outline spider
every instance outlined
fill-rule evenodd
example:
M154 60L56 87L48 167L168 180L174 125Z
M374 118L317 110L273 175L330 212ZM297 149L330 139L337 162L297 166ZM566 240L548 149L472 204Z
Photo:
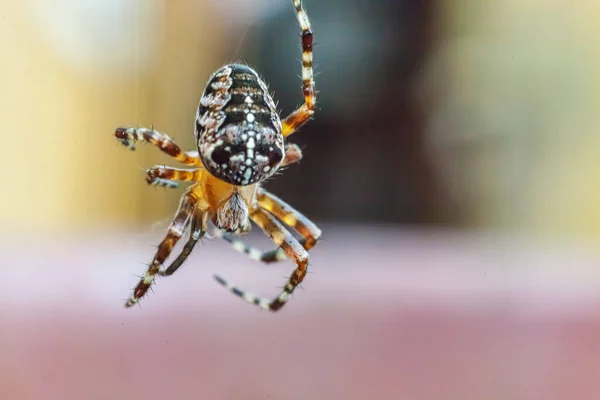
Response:
M178 188L178 181L193 182L181 197L178 209L153 259L125 305L129 307L135 305L147 292L157 276L170 276L184 263L196 244L207 232L209 221L215 226L215 235L224 239L238 251L248 254L252 259L268 263L289 258L295 263L296 268L279 296L270 300L245 292L216 274L216 281L244 300L266 310L276 311L282 308L306 275L309 257L308 252L318 241L322 230L289 205L261 187L261 183L281 168L299 161L303 154L297 145L284 142L286 138L312 118L316 100L312 66L312 50L313 36L309 20L300 0L292 0L301 29L302 59L302 83L304 103L282 121L265 83L251 67L240 63L227 64L216 71L209 79L200 100L196 115L195 128L196 151L184 151L167 135L153 129L125 127L116 128L115 135L123 144L133 150L137 141L149 142L176 160L194 168L182 169L156 165L147 171L146 180L149 184ZM251 220L263 230L277 246L275 250L263 252L248 245L233 235L249 232ZM165 270L160 269L176 244L189 228L189 238L178 256ZM299 241L283 225L296 230L302 237Z

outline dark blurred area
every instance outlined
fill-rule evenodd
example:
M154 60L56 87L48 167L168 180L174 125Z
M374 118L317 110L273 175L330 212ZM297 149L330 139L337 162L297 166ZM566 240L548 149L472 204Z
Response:
M334 1L310 3L316 43L315 50L319 111L311 124L290 139L305 148L306 156L302 167L289 169L282 178L268 184L274 190L305 205L306 212L320 219L354 222L421 224L435 222L456 222L457 214L437 212L446 202L439 179L425 147L425 112L415 98L414 85L431 49L435 34L433 20L436 4L431 1ZM264 44L252 59L270 83L284 110L291 110L297 105L300 93L298 79L298 44L292 45L289 40L298 29L283 18L271 18L260 30L258 41Z

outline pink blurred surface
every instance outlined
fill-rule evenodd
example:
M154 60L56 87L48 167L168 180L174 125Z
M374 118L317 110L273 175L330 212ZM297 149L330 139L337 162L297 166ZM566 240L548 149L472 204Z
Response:
M293 268L290 262L266 266L255 263L218 241L204 241L176 275L158 280L153 293L138 307L125 310L122 303L142 273L162 232L131 236L115 233L66 239L59 236L34 245L32 240L10 239L4 245L5 260L0 301L0 399L463 399L597 399L600 388L600 256L584 246L563 246L547 243L524 244L519 240L506 240L493 236L422 233L375 228L329 227L327 237L312 253L312 272L287 306L278 314L263 312L229 294L210 278L215 272L256 293L274 296Z

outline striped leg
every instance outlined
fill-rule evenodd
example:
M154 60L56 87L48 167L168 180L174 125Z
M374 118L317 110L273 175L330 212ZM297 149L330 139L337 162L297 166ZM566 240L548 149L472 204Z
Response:
M153 129L141 128L134 128L118 127L115 132L115 136L120 140L122 144L135 151L135 143L138 141L146 141L156 146L163 152L174 158L181 163L188 165L201 166L202 164L196 152L185 153L168 135L159 132Z
M159 276L170 276L186 261L196 244L205 234L205 215L197 209L196 210L191 222L191 228L189 238L181 252L166 270L157 272Z
M173 168L164 166L155 166L146 171L146 180L149 185L156 185L171 188L175 188L179 187L179 183L175 181L200 181L203 169L196 169L190 170Z
M309 256L307 252L293 236L269 213L261 208L252 211L251 218L279 247L283 248L287 256L294 261L297 267L280 295L271 301L257 296L242 290L220 277L215 275L215 279L222 285L229 289L232 293L242 298L246 301L257 305L261 308L267 310L276 311L283 307L295 289L303 280L307 272Z
M313 63L313 52L312 48L313 42L313 36L309 19L302 5L301 0L292 0L295 7L298 21L302 31L301 39L302 45L302 72L304 103L300 108L290 114L282 123L283 128L282 132L285 137L293 133L311 118L314 113L316 100L315 85L313 78L312 61Z
M284 222L287 225L297 230L303 237L299 242L306 250L310 250L317 242L321 235L321 230L313 223L299 212L279 198L267 192L263 189L259 189L257 196L260 206L268 211ZM235 250L246 254L251 258L256 261L268 263L276 262L287 258L285 252L280 248L270 251L262 251L245 243L244 241L236 238L233 234L220 230L215 230L215 236L219 237L230 243Z
M144 296L150 287L159 271L161 266L168 257L174 247L181 237L195 209L198 200L194 194L188 192L183 195L178 209L173 221L169 226L167 235L160 244L153 260L149 266L144 276L135 288L133 296L127 300L125 306L130 307L139 302L140 298Z
M260 206L264 209L268 211L282 221L288 226L296 230L303 237L301 242L304 248L308 250L315 246L322 233L320 229L311 221L291 206L276 196L260 188L257 194L257 199Z
M215 229L214 235L223 239L232 245L234 249L242 253L246 254L252 259L256 261L268 263L276 262L287 258L285 252L280 248L270 251L264 251L249 245L242 240L238 239L233 234L220 229Z

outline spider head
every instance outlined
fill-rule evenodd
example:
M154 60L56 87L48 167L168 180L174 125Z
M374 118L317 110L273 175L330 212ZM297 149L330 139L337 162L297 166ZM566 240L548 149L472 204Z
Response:
M259 182L273 175L283 161L284 155L284 147L283 138L281 134L267 127L248 129L235 125L228 125L220 130L214 135L201 135L198 142L199 154L206 169L214 176L233 185L244 186Z

